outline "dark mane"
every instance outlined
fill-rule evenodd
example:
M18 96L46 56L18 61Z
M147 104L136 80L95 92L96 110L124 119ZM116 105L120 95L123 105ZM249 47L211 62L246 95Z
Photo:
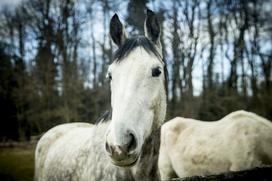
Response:
M161 55L160 54L157 50L154 44L147 38L143 36L137 36L139 37L134 37L126 39L123 45L115 52L114 56L114 60L118 62L122 60L132 51L137 47L141 47L145 49L148 53L151 53L157 57L161 59L162 59Z
M103 115L98 118L95 123L97 126L97 124L107 122L111 120L112 112L111 110L108 110L104 112Z

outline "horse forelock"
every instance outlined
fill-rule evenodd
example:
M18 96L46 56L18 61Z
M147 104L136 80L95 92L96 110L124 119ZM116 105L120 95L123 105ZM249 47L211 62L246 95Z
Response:
M161 55L158 50L155 44L150 41L149 39L144 36L136 36L138 37L134 37L126 39L124 43L114 54L114 61L119 62L120 62L131 52L135 49L135 48L140 47L144 48L144 50L151 54L155 55L158 59L163 60Z

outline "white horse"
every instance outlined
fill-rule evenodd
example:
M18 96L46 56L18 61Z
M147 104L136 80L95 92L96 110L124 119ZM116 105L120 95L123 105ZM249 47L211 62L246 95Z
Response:
M162 180L178 177L188 177L197 175L200 176L214 174L230 171L238 171L261 166L272 164L272 123L269 121L253 113L242 111L236 111L226 116L221 120L213 122L206 122L179 117L173 119L163 125L161 131L161 142L159 158L159 169Z
M111 103L112 111L102 117L98 125L92 125L85 123L76 123L60 125L49 130L40 140L37 145L35 156L35 180L44 181L64 180L97 181L104 180L102 181L155 180L159 180L158 167L158 156L160 141L160 127L165 118L166 108L165 65L162 58L162 53L160 41L160 26L156 15L151 11L147 9L147 16L145 22L145 36L129 38L116 13L112 18L110 24L110 34L114 42L119 47L115 55L114 61L109 67L108 76L111 81Z

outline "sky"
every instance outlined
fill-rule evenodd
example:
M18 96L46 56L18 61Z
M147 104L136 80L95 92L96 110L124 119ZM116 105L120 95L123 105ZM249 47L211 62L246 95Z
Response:
M7 6L12 8L13 7L14 7L19 4L22 0L0 0L0 6L1 10L2 8Z
M193 71L193 76L194 94L198 96L201 92L202 88L202 71L201 64L199 60L196 60L195 65ZM95 37L96 35L96 41L101 42L102 43L104 30L102 22L102 15L103 17L102 11L98 11L97 17L96 20L94 27ZM7 7L11 8L11 9L16 7L18 5L25 0L0 0L0 9L6 8ZM125 26L126 26L126 24L125 20L127 15L126 8L118 8L121 10L118 12L112 12L114 13L118 13L120 19ZM162 3L166 4L170 2L166 1L163 1L159 0L157 3L153 3L153 1L147 5L150 8L155 11L159 8L155 6L161 3ZM90 24L86 23L85 25L87 31L84 31L84 33L83 37L87 40L89 40L91 36L91 32L87 30L90 28ZM90 52L92 52L91 49L92 49L91 44L88 45L90 46L83 50L81 51L86 51L82 54L88 54L85 56L90 57L91 57ZM172 31L171 26L165 25L167 26L164 26L166 33L166 34L171 32ZM98 49L97 50L96 54L100 57L102 52ZM169 72L171 69L170 61L168 61ZM167 53L171 54L171 49L169 49ZM32 46L34 42L30 44L26 45L27 47L31 45ZM89 74L91 80L93 75ZM167 57L166 58L170 59L173 57ZM126 6L125 2L122 6ZM92 72L91 70L88 71ZM88 42L91 43L93 42Z
M202 90L202 76L203 74L202 65L208 58L208 49L203 52L203 57L198 57L195 61L193 72L193 76L194 94L199 95ZM229 62L225 61L221 65L222 59L226 58L221 56L221 53L219 48L216 49L215 66L214 73L221 72L223 67L224 77L226 78L229 73ZM104 30L102 22L102 11L98 11L95 22L94 29L96 40L98 42L103 42L103 36ZM92 48L91 46L92 42L90 40L91 35L90 28L90 24L86 21L84 29L83 36L87 43L87 47L81 50L84 57L92 57L90 53ZM0 0L0 10L6 7L13 8L25 0ZM153 0L147 6L155 11L158 10L158 5L162 3L166 7L170 7L169 1L158 0L155 4ZM123 5L121 6L125 8L118 8L121 9L117 12L112 12L111 17L114 13L118 13L119 16L124 25L126 25L125 19L127 15L126 13L126 3L125 0ZM170 34L172 30L171 22L165 22L164 26L165 30L165 35L171 36ZM200 48L206 43L207 45L208 39L208 34L201 34L199 41L200 41ZM186 48L186 44L187 40L186 37L183 38L184 45ZM97 48L97 55L100 56L102 52ZM168 54L170 55L172 50L168 45ZM172 57L165 57L168 59L168 63L171 63L170 61ZM231 50L231 47L226 47L225 45L224 50L228 49ZM213 22L216 22L216 19L213 19ZM89 1L87 0L78 0L81 1ZM268 9L272 10L271 9L270 5ZM267 48L271 50L271 47ZM89 77L92 77L91 73ZM170 64L167 66L171 67ZM170 42L167 43L170 44Z

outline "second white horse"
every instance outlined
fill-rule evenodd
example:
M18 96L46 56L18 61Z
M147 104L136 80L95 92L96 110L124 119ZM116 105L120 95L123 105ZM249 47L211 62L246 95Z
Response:
M162 126L160 151L159 158L159 168L162 180L178 177L186 177L200 175L218 174L223 172L243 170L254 167L272 164L272 123L269 121L253 113L242 111L237 111L228 115L219 121L211 122L206 122L190 119L178 117L169 121Z

